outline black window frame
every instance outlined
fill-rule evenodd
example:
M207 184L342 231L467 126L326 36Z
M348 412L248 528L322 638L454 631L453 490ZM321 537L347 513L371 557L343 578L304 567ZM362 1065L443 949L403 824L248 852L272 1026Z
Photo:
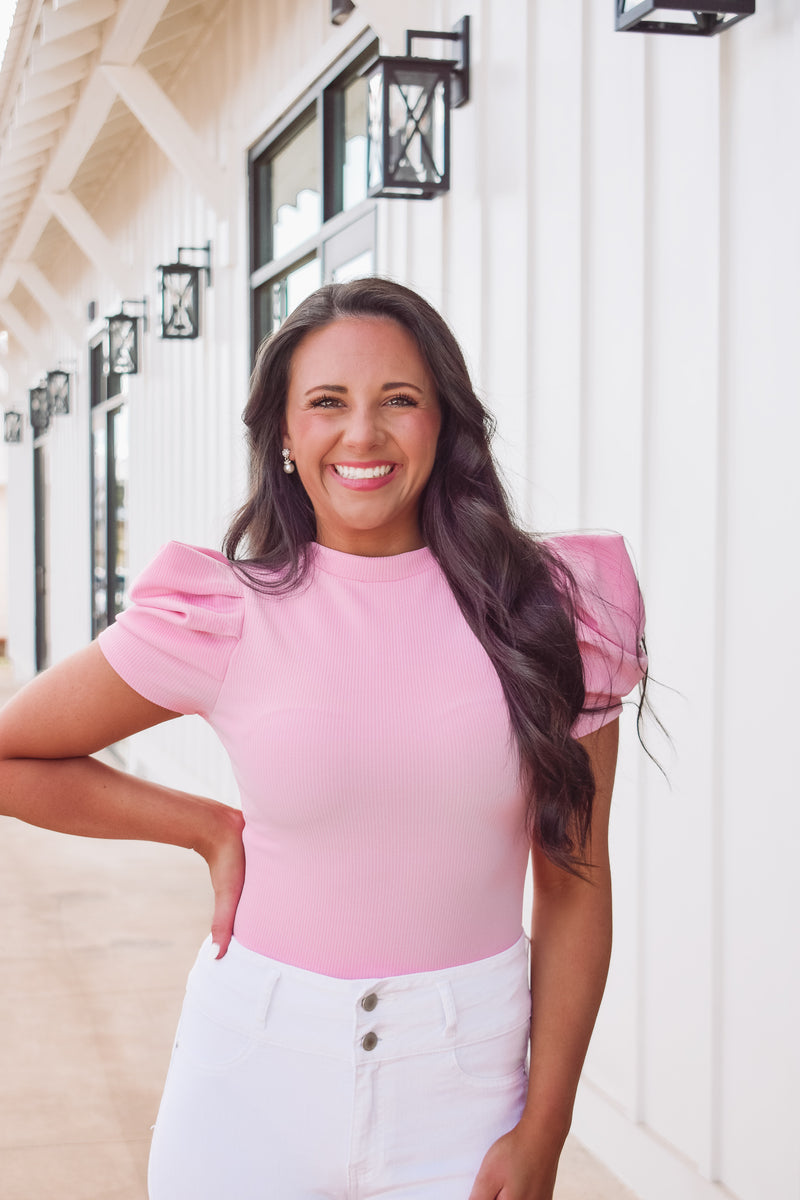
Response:
M102 630L112 624L121 609L116 605L119 549L116 524L111 518L116 509L117 474L115 469L116 457L114 442L114 417L128 402L126 377L106 370L107 354L107 333L103 333L91 339L88 347L90 404L89 412L90 510L90 617L91 637L95 638ZM95 436L96 432L104 439L106 452L106 466L104 496L105 534L102 548L106 566L106 604L104 625L98 621L95 606L97 583L95 576L96 529L95 494Z
M347 210L343 210L343 151L344 91L379 54L379 43L374 33L368 29L352 46L346 56L337 60L251 147L248 154L249 265L251 362L255 356L262 335L259 308L264 287L279 282L300 266L319 258L321 273L325 270L325 243L359 221L375 250L376 201L366 196ZM272 211L269 181L269 162L316 118L318 125L318 146L321 188L321 221L319 229L287 253L277 258L271 257Z

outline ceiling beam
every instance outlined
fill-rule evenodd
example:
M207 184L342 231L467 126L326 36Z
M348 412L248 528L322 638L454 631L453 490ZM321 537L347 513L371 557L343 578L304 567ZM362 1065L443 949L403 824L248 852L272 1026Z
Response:
M75 2L56 9L46 9L42 15L42 43L48 44L88 28L113 16L117 9L117 0L75 0Z
M84 88L66 129L52 157L37 194L23 220L5 263L0 271L0 297L8 295L14 286L15 273L8 270L10 262L28 259L44 231L52 210L42 197L66 192L80 166L108 117L116 98L116 90L97 67ZM74 0L72 4L43 13L43 44L54 43L111 16L116 17L104 41L102 55L111 63L128 65L136 61L168 4L166 0L113 0ZM128 277L131 270L122 263L123 269L114 271ZM42 0L36 0L37 13Z
M16 121L16 128L22 129L32 124L38 123L41 119L66 109L78 98L78 85L72 85L67 87L51 92L22 104L18 110Z
M71 183L79 167L103 126L116 98L115 90L100 71L96 69L85 86L68 127L61 138L53 154L42 184L43 191L65 191Z
M223 172L187 121L145 69L141 66L125 67L104 65L100 69L115 88L124 102L182 175L206 198L221 220L229 218L229 201L227 181Z
M135 294L136 284L133 270L119 255L116 247L100 228L71 192L47 193L43 199L54 216L93 264L100 275L111 279L123 297Z
M80 83L86 78L86 65L82 60L76 59L48 69L31 72L27 75L22 87L22 95L26 103L30 102Z
M101 62L114 65L132 65L140 56L167 7L168 0L127 0L119 6L118 14L103 45Z
M32 328L9 300L1 300L0 305L0 323L4 324L9 333L14 337L28 355L35 360L40 358L39 344L38 339Z
M3 164L2 171L0 175L0 193L7 190L6 183L23 178L27 178L29 186L35 184L38 170L45 164L47 160L45 151L11 164Z
M101 35L98 27L90 27L51 43L34 45L31 52L31 66L35 72L45 71L94 53L101 44Z
M31 260L18 265L18 276L24 287L28 290L50 320L61 328L64 333L78 344L82 343L84 330L82 323L69 307L62 296L37 266Z

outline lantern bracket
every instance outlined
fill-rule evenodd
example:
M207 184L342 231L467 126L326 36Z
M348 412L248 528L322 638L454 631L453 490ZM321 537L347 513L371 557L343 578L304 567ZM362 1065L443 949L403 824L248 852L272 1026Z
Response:
M126 299L121 301L119 313L113 315L115 316L126 317L135 317L142 320L143 332L148 332L148 300L146 296L141 299ZM132 314L125 310L133 307L140 310ZM113 320L113 316L105 320Z
M211 259L211 241L209 240L204 246L198 247L190 246L182 247L178 247L176 262L168 265L175 267L180 265L197 266L197 264L190 262L186 262L183 256L188 254L195 255L205 255L205 261L199 265L199 269L205 273L206 283L209 288L212 284ZM162 271L169 268L158 267Z
M456 48L457 57L453 59L441 59L442 64L449 64L451 68L451 108L459 107L470 100L470 18L468 14L457 22L449 32L442 31L406 30L406 56L414 59L413 40L420 39L453 42Z

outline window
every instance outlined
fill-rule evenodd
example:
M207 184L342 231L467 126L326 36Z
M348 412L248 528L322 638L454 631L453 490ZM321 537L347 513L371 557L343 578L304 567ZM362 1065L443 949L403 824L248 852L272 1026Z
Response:
M92 638L113 622L126 603L129 580L128 531L127 505L129 470L128 409L122 390L122 375L105 372L105 347L102 339L90 346L92 505L91 535L92 539Z
M276 329L297 304L325 281L342 281L375 272L375 204L367 199L366 127L367 84L361 73L377 53L377 41L369 33L357 43L346 63L337 63L250 152L252 351L256 350L264 336Z

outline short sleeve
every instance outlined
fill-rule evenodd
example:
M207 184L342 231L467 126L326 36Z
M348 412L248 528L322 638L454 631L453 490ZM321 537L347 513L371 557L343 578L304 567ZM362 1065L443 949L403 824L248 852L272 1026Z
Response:
M214 707L232 655L241 635L244 605L243 588L227 559L219 553L170 541L138 577L131 590L131 603L99 637L97 643L112 668L136 691L150 701L175 712L208 715Z
M584 710L573 726L573 737L580 737L615 719L621 713L621 700L642 680L647 664L642 643L644 631L644 609L637 579L622 537L614 534L572 534L547 540L549 547L571 570L577 586L578 617L577 632L584 672L585 698Z

